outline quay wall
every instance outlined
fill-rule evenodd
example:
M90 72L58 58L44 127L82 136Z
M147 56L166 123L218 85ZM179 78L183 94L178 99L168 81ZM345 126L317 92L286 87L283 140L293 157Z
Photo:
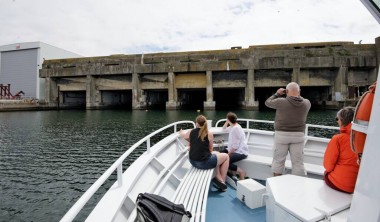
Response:
M24 111L43 110L50 110L52 107L47 106L44 102L40 103L39 102L38 100L22 99L13 100L7 99L0 99L0 112L13 111Z
M257 45L246 48L236 47L224 50L177 52L124 55L115 55L100 57L90 57L50 60L45 60L38 76L45 79L45 103L51 107L62 107L83 106L89 109L98 109L121 105L130 105L132 109L145 109L151 105L162 103L166 109L180 109L199 99L204 110L214 110L220 103L237 100L234 104L243 109L255 110L262 106L262 101L279 87L285 87L287 83L294 81L300 84L302 96L313 100L313 105L328 108L337 108L349 104L354 104L363 92L376 80L380 55L380 39L376 38L375 44L355 44L351 42L338 42L304 43L269 45Z

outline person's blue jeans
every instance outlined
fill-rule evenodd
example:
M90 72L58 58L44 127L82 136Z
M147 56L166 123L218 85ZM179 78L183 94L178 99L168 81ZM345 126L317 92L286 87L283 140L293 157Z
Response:
M190 162L193 167L200 169L211 169L216 167L217 165L217 158L216 154L212 154L208 160L201 161L197 161L189 159Z
M237 171L238 166L232 163L234 163L243 159L247 158L247 155L236 153L234 153L229 156L230 158L229 163L229 167L228 169L233 171Z

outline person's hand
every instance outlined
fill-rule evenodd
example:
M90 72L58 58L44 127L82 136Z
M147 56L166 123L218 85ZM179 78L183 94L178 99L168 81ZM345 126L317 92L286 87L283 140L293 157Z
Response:
M180 137L181 137L186 140L189 141L189 136L190 132L191 131L187 130L188 131L182 130L182 127L179 131L179 133Z
M228 119L226 119L226 121L223 126L223 129L225 129L229 126L227 125L231 125Z
M276 93L278 96L282 96L282 95L286 94L286 89L282 88L279 88Z

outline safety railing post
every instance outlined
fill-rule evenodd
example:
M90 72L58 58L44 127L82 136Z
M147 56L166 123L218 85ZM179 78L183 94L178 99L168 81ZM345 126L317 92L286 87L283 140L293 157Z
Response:
M147 151L149 154L150 150L150 138L148 138L146 142L147 147Z
M117 178L119 187L121 187L123 183L122 174L122 162L117 168Z

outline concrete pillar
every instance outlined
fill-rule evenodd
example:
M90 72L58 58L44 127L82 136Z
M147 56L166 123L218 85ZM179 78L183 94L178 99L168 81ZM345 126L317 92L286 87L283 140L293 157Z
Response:
M377 79L378 72L380 71L379 69L380 61L380 37L377 37L375 40L375 44L376 58L376 62L377 66L372 70L370 71L369 76L369 84L370 84L374 83Z
M92 109L96 107L96 96L95 81L93 76L91 75L87 75L86 78L86 109Z
M374 68L370 70L369 73L369 79L368 77L369 84L370 84L374 83L377 79L377 68Z
M296 82L296 83L300 84L300 67L295 67L297 68L293 68L291 79L292 82Z
M132 109L146 109L146 101L140 86L139 75L138 73L132 73Z
M174 72L169 72L168 75L168 100L170 100L166 102L166 109L169 110L174 110L178 109L179 105L177 101L177 91L175 87L175 77Z
M332 93L333 91L332 100L333 101L343 101L347 98L348 94L347 81L348 72L348 68L344 66L341 66L338 71L338 73L335 79L333 88Z
M64 104L64 93L60 90L60 86L58 86L57 89L58 96L57 103L57 108L59 109L61 104Z
M258 103L259 102L255 101L255 97L254 78L254 69L249 69L247 74L247 78L245 92L245 109L248 110L258 110Z
M380 64L380 37L378 37L375 39L375 43L376 55L377 60L376 63L377 61L376 73L380 72L378 71L380 70L377 70Z
M215 110L215 101L213 99L213 95L212 78L212 71L206 71L206 101L204 103L204 110Z
M58 100L58 86L56 82L53 78L49 77L48 77L46 78L45 79L45 101L48 105L52 107L57 106Z

